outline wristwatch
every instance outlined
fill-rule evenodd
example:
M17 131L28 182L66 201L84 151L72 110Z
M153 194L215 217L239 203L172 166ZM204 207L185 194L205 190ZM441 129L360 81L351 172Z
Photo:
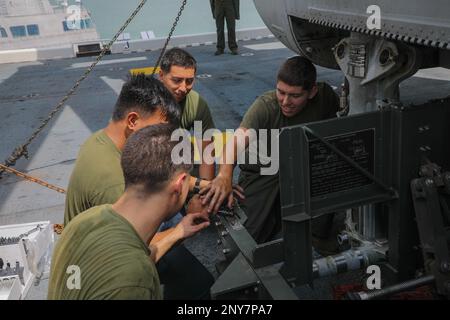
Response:
M203 179L197 178L196 179L195 184L193 189L193 193L196 194L198 194L200 191L200 184L202 180Z

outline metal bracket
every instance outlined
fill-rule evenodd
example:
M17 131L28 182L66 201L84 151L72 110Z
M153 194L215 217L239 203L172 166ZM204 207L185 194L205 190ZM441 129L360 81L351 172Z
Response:
M450 172L446 172L442 174L440 168L434 164L428 164L422 167L420 171L422 178L414 179L411 183L411 188L416 216L420 237L425 266L426 271L435 277L438 293L450 297L450 249L448 241L450 235L448 231L449 221L447 215L446 208L448 210L446 197L449 198ZM441 206L445 203L445 207Z

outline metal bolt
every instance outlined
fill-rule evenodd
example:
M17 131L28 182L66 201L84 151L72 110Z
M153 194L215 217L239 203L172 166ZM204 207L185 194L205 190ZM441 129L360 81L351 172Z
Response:
M215 221L215 226L218 227L222 225L223 224L219 221L217 221L216 223Z
M426 176L428 171L427 170L425 167L422 167L420 170L420 175L422 176Z
M379 62L381 66L384 66L393 60L393 53L391 49L389 48L385 48L381 53L379 58Z
M227 254L231 252L231 250L227 248L222 250L223 254Z
M347 244L348 244L349 240L350 240L348 235L346 234L340 234L336 236L338 237L337 238L338 244L342 245Z
M345 44L341 44L337 47L336 52L336 56L337 54L338 58L342 60L345 56L345 48L346 48Z
M222 231L221 234L222 237L224 237L228 235L228 232L226 231Z
M450 271L450 263L445 261L441 263L441 272L444 273L449 273Z
M426 178L425 183L428 187L430 187L434 186L434 180L432 179L427 179Z
M417 180L415 181L414 181L413 185L414 187L417 192L421 192L423 191L422 184Z

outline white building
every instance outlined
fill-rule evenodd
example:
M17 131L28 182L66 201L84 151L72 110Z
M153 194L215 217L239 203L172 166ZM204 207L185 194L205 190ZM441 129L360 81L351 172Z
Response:
M0 50L9 50L35 48L58 47L65 47L70 46L75 43L79 43L98 40L99 36L89 14L86 9L79 4L75 6L68 6L66 1L58 1L58 5L52 6L48 0L0 0Z

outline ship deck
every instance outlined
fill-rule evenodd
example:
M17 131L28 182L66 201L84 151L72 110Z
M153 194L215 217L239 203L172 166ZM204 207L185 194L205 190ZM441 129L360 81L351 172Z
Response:
M90 134L106 126L110 118L118 94L130 69L152 66L158 57L159 51L106 56L85 81L67 104L29 148L29 159L20 159L14 168L66 189L79 147ZM211 45L192 46L186 49L197 58L199 66L195 88L208 102L217 127L222 130L237 128L245 112L259 94L274 88L276 72L282 61L294 53L271 37L240 42L240 56L226 55L214 56L215 47ZM79 78L95 58L83 58L0 65L0 159L6 159L14 149L25 141ZM42 221L63 223L64 195L6 173L0 181L0 225ZM450 72L442 69L424 70L401 85L402 98L405 103L422 103L430 99L448 96L450 92ZM216 276L214 265L221 257L214 229L210 228L188 241L187 245ZM343 81L342 72L318 68L319 81L326 81L337 89ZM46 299L47 280L42 280L39 286L33 287L27 299ZM308 291L307 298L330 297L329 295L318 295Z

